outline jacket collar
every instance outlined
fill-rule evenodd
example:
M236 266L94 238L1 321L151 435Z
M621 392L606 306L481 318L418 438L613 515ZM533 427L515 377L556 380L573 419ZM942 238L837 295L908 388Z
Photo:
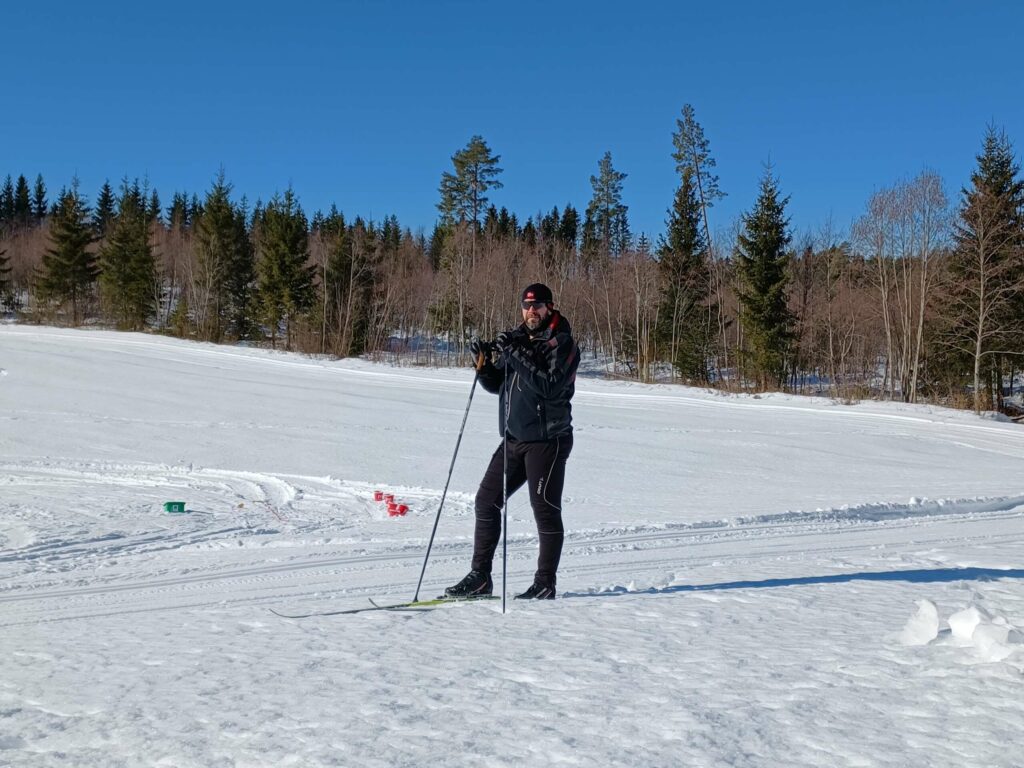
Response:
M564 321L558 310L551 310L550 316L548 322L536 332L531 332L525 322L521 325L522 330L534 341L539 340L549 340L557 331L558 327L564 323Z

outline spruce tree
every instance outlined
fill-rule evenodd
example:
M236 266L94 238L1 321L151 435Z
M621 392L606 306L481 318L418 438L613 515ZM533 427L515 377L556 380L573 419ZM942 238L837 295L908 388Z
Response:
M330 348L337 354L344 354L340 351L343 321L347 294L346 288L347 262L350 251L347 238L346 220L343 214L333 204L327 216L322 216L319 223L318 234L326 250L326 256L321 279L321 286L323 305L321 313L322 352L326 352L328 345L328 338L333 335L334 341L330 343Z
M258 298L261 318L270 329L272 342L276 346L277 332L284 321L286 336L286 348L290 349L292 331L295 320L310 307L314 298L313 267L308 264L309 256L307 220L290 186L283 197L275 195L264 211L259 226L257 271L258 281Z
M32 221L32 208L28 183L24 175L19 175L16 185L14 195L14 221L17 226L26 226Z
M535 248L537 241L537 231L532 219L529 219L523 227L520 235L523 243L529 248Z
M158 290L158 278L150 238L149 220L144 196L136 182L133 186L123 185L117 212L99 256L101 298L106 311L120 329L141 330L155 310Z
M343 216L332 209L328 231L329 253L327 288L330 292L335 339L333 345L336 353L343 356L362 354L368 347L373 317L373 295L375 267L380 259L393 258L399 246L401 234L397 219L388 218L379 234L357 216L350 226L346 226Z
M202 212L202 205L197 195L194 192L188 204L188 221L190 225L195 222L198 217Z
M628 207L622 203L622 182L628 175L617 171L613 168L611 151L605 153L599 164L598 176L590 176L593 195L586 212L587 220L592 226L590 246L595 250L596 255L603 258L617 257L629 249L631 241L628 220Z
M580 242L580 250L586 265L590 265L594 263L600 251L600 241L598 237L596 223L592 212L588 206L585 214L581 229Z
M6 249L0 249L0 305L6 309L13 305L13 286L11 277L12 269L9 258L6 254Z
M738 236L736 251L740 309L746 346L746 360L749 373L762 389L781 386L784 381L786 362L792 339L793 319L787 305L788 268L789 258L787 247L791 241L785 209L789 197L780 199L777 181L768 167L762 179L759 195L752 212L742 216L742 230Z
M189 225L188 216L188 203L187 196L183 193L175 192L172 198L172 202L166 212L166 218L169 229L183 229Z
M483 231L488 233L492 236L498 236L498 210L493 204L487 208L482 227Z
M220 340L226 331L239 338L247 336L251 329L250 302L254 271L254 257L246 225L246 215L230 201L231 187L221 169L203 204L202 212L194 224L197 260L199 269L199 283L204 289L204 296L193 297L194 308L202 323L201 334L207 339Z
M80 315L79 310L91 293L98 273L95 255L89 250L94 238L88 223L88 208L78 191L78 182L75 178L70 190L63 190L53 211L49 235L52 246L44 253L36 287L42 302L71 303L73 324L78 325Z
M708 364L712 336L710 319L713 308L708 306L710 287L708 250L702 227L702 213L692 169L688 167L682 170L682 178L666 223L666 233L659 244L658 255L662 292L657 332L659 342L668 352L668 358L683 379L705 383L709 380Z
M567 204L562 215L561 221L558 228L558 237L564 244L572 248L576 246L579 235L579 229L580 225L578 212L571 204Z
M977 156L977 167L971 176L971 186L962 190L962 200L955 232L955 247L950 259L950 273L953 278L946 309L949 325L946 335L946 344L970 366L969 376L974 390L974 408L979 412L988 402L982 375L994 383L996 398L1000 398L1003 373L1000 364L1002 357L1024 353L1024 234L1024 181L1019 176L1020 167L1015 158L1012 145L1006 135L990 126L985 137L982 153Z
M232 248L229 253L226 289L228 301L228 332L236 338L243 339L252 337L256 330L257 324L254 314L254 299L256 271L255 251L248 227L248 214L244 203L235 207L234 214Z
M554 242L558 237L558 232L561 222L561 216L558 208L556 205L550 213L542 217L540 222L539 231L543 239L547 242Z
M162 213L160 199L157 190L154 188L151 193L147 213L147 219L152 223L160 223Z
M92 226L98 238L105 237L109 227L114 218L117 200L108 179L100 189L92 217Z
M451 234L450 227L439 221L435 225L430 237L426 250L427 257L434 272L439 272L443 263L447 240Z
M0 230L11 227L14 221L14 187L12 177L8 174L3 185L0 189Z
M48 205L46 195L46 187L43 178L41 174L37 174L33 192L32 211L36 223L40 223L46 216L48 212Z
M381 244L384 251L389 254L394 254L400 246L402 238L402 232L399 221L396 215L392 214L384 219L384 221L381 232Z

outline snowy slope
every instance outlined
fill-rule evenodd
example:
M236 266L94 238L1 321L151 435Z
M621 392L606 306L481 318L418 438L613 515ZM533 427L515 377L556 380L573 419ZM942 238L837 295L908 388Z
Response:
M546 604L463 605L417 614L376 613L286 621L268 610L339 610L412 596L470 387L469 372L382 366L191 343L139 335L0 325L0 764L23 766L503 765L772 766L1019 766L1024 718L1024 472L1024 429L936 408L769 396L735 397L689 389L581 380L575 401L576 447L569 463L565 507L568 534L559 585L563 599ZM495 398L477 390L423 591L429 597L465 573L471 549L473 492L498 436ZM522 494L510 502L509 591L529 584L536 544L529 504ZM405 518L389 518L372 496L376 488L393 493L412 508ZM188 503L184 516L162 512L169 499Z

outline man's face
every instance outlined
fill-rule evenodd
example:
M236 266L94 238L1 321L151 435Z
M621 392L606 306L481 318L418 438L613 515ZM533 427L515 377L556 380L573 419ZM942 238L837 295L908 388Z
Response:
M550 312L548 305L542 302L522 301L522 309L524 321L531 332L538 330L547 322Z

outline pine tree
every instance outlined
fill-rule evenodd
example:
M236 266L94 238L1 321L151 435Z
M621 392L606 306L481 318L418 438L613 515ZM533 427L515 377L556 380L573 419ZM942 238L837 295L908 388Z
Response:
M993 382L997 400L1001 395L1002 373L1000 361L1003 356L1024 354L1021 338L1024 332L1024 181L1019 176L1020 167L1015 158L1012 145L1006 135L990 126L985 137L982 153L977 156L978 167L971 175L971 186L962 190L962 201L955 233L956 246L950 258L950 269L953 279L946 312L950 322L946 343L970 362L975 410L979 412L987 402L983 373Z
M56 302L60 305L70 300L72 309L72 324L77 325L79 321L79 309L91 293L98 273L95 256L88 248L94 240L88 221L88 208L78 192L78 182L75 178L70 190L62 190L59 200L53 211L49 235L52 245L43 256L37 284L40 299L45 302Z
M716 162L710 153L709 142L704 135L703 128L696 119L694 108L689 104L685 104L682 110L682 118L677 120L677 130L673 135L674 152L672 157L676 162L676 171L681 174L688 168L695 186L703 220L705 237L710 247L711 239L708 223L707 209L712 207L715 201L726 196L719 188L719 178L712 171L716 166Z
M24 175L19 175L16 185L14 195L14 223L19 226L27 226L32 219L32 208L28 183Z
M257 272L258 278L258 299L262 320L270 327L272 342L276 347L277 333L283 321L285 323L286 347L290 349L293 325L298 316L310 307L314 297L313 274L315 268L307 264L309 257L307 220L290 187L282 197L275 195L263 212L259 227Z
M617 257L629 249L631 242L628 220L628 207L622 203L622 183L627 174L616 171L612 164L612 156L610 151L605 154L600 162L598 175L590 177L593 195L586 212L587 219L592 225L592 240L589 244L594 250L596 255L602 258Z
M156 264L150 241L149 221L145 197L136 182L131 186L123 184L117 212L99 255L99 279L101 296L105 309L120 329L141 330L155 310L158 291Z
M104 238L114 218L117 200L108 179L100 189L92 218L92 226L98 238Z
M761 182L759 195L752 212L742 216L743 229L738 236L736 252L739 289L740 311L747 348L746 352L749 371L762 389L783 385L788 352L791 344L793 319L787 305L787 293L789 256L787 248L791 240L785 209L789 197L780 200L777 182L768 167Z
M446 278L446 285L440 291L444 303L453 302L456 311L450 313L447 306L433 310L434 317L454 318L452 325L442 329L461 349L466 341L466 332L472 312L469 296L470 279L477 263L477 243L481 226L480 217L486 210L488 203L487 191L504 186L497 178L503 171L498 165L501 156L494 155L482 137L476 134L465 147L451 157L455 173L443 172L439 190L441 199L437 206L441 214L441 224L448 230L444 239L445 248L440 251L440 266ZM468 240L469 248L464 247Z
M36 223L41 223L48 213L48 205L46 195L46 187L43 178L41 174L37 174L37 176L34 187L32 206L33 215Z
M684 104L681 117L676 122L676 130L673 134L673 156L680 179L688 168L695 188L703 225L703 232L707 250L709 268L715 263L714 241L711 237L708 210L726 194L720 190L718 177L714 172L716 162L710 152L709 143L700 124L696 119L693 105ZM709 321L716 327L716 337L718 341L718 351L721 355L720 364L729 367L729 353L726 332L728 323L718 303L711 306L712 314ZM712 283L708 291L721 296L722 285L716 281L712 272Z
M456 152L451 158L454 168L454 173L443 172L439 189L441 200L437 206L445 223L471 222L476 230L479 226L480 213L485 210L488 202L486 193L491 189L503 188L503 184L497 179L503 170L498 165L501 156L493 155L485 140L480 135L472 137L465 148Z
M658 341L668 348L668 357L681 377L689 381L705 382L709 380L708 364L712 335L710 319L713 308L709 307L710 285L707 243L703 234L700 205L691 167L683 168L681 184L676 193L666 224L667 232L659 244L658 253L662 291L658 330Z

